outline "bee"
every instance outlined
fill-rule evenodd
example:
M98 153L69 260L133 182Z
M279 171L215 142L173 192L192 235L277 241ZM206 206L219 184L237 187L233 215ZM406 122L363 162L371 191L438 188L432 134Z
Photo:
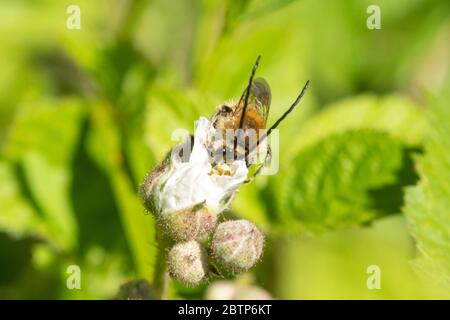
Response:
M271 104L271 90L267 81L262 78L254 78L261 56L258 56L250 77L246 88L237 102L231 102L220 105L211 118L211 122L216 129L220 131L225 138L215 141L208 146L211 161L213 165L219 167L225 163L229 163L235 160L245 160L247 167L257 163L257 159L261 154L265 155L264 159L251 178L246 180L247 183L254 179L262 170L266 165L270 164L272 154L270 146L266 144L266 139L270 134L284 119L295 107L303 96L311 81L307 81L300 94L288 110L267 130L266 126ZM234 133L230 135L229 132Z

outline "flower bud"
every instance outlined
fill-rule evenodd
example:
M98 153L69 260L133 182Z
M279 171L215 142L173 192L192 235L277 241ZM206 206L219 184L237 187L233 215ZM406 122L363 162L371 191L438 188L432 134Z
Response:
M169 172L169 162L170 158L166 157L163 162L154 168L145 178L143 182L140 186L139 192L141 200L147 210L156 215L157 215L159 209L157 205L157 188L159 185L161 178Z
M156 295L153 288L146 280L142 279L138 279L136 280L132 280L123 284L120 288L118 293L115 298L117 300L156 300Z
M205 293L205 299L210 300L269 300L273 299L269 292L259 286L246 284L240 284L233 281L220 280L214 282L210 284Z
M190 242L176 243L171 249L168 254L168 262L169 272L171 276L187 285L195 286L199 284L206 276L208 269L208 258L205 250L197 241L188 241Z
M273 299L269 292L268 292L262 288L257 286L245 286L243 287L238 289L234 297L232 298L235 300L271 300Z
M220 224L214 233L211 245L211 250L216 261L229 272L236 273L245 272L256 264L261 257L264 244L264 236L260 230L251 222L246 220L236 220L234 221L228 221Z
M200 206L194 206L196 207L184 209L163 215L159 218L163 231L174 240L178 242L183 242L191 240L195 240L201 242L205 241L213 230L214 230L217 224L217 215L209 211L206 207Z

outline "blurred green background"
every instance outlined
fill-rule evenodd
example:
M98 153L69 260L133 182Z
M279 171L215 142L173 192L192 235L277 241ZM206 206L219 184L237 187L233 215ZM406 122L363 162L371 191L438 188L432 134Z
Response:
M195 118L211 115L220 102L241 95L257 55L263 55L258 74L270 83L273 96L269 123L273 123L292 102L307 79L312 83L300 106L280 127L280 167L277 176L262 177L242 188L228 215L254 220L268 235L263 261L242 280L266 289L276 299L421 299L450 298L450 3L446 0L345 0L263 0L223 1L207 0L99 1L2 0L0 6L0 299L108 299L115 296L124 282L143 278L153 283L157 254L153 217L141 206L137 193L139 182L175 143L170 134L179 127L192 131ZM202 298L209 283L190 289L172 281L170 298ZM81 290L66 289L67 267L74 264L81 267ZM68 5L75 4L81 8L81 30L71 30L66 27ZM381 7L381 30L367 29L367 8L372 3ZM381 268L381 289L369 290L366 285L370 264Z

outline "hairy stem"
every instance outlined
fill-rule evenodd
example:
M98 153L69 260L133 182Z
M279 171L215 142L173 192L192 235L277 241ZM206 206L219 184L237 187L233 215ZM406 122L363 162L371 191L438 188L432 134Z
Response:
M162 300L168 300L168 291L170 279L167 268L166 259L166 250L167 244L161 231L156 226L156 238L158 249L158 253L156 259L156 264L154 276L154 288L158 297Z

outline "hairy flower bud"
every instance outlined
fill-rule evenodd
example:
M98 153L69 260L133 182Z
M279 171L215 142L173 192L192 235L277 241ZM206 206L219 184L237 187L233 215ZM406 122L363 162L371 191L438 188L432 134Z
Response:
M181 242L192 240L196 240L201 242L205 241L217 225L217 215L209 211L207 208L200 205L193 208L184 209L163 215L158 219L165 233L171 237L174 241Z
M142 279L135 279L137 280L132 280L120 286L119 291L115 298L117 300L156 300L156 295L152 287L146 280Z
M207 289L205 293L205 299L210 300L271 300L272 298L269 292L259 286L246 284L240 284L232 281L220 280L212 283Z
M245 272L256 264L260 258L262 254L264 243L264 238L263 234L252 222L245 220L226 221L219 225L214 233L211 245L211 250L216 261L224 268L228 271L234 273Z
M270 300L274 299L272 297L267 291L260 287L256 286L245 286L243 287L238 289L234 297L232 298L235 300Z
M198 285L206 276L208 269L208 260L206 251L197 241L187 241L189 242L177 243L171 248L168 254L168 263L169 271L171 276L187 285Z
M157 198L157 188L159 184L162 177L167 174L170 169L169 165L170 163L170 158L168 155L161 163L148 173L143 182L140 186L139 190L140 198L143 203L145 208L152 213L156 215L158 213Z

